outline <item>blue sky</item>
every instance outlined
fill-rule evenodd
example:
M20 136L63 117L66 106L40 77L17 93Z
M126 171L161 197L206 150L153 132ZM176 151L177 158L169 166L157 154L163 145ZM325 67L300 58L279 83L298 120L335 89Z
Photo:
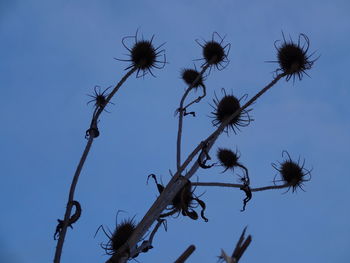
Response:
M312 180L305 185L305 192L283 194L279 190L256 193L244 213L240 212L243 193L236 189L197 188L196 193L205 193L201 198L206 202L208 223L181 217L168 220L168 233L161 229L154 240L154 249L136 258L141 262L172 262L191 243L198 247L188 262L215 262L221 248L230 253L245 225L254 240L240 262L322 262L350 262L349 190L350 122L348 71L349 67L350 3L346 1L300 1L237 1L233 0L177 1L38 1L0 0L0 62L1 177L0 206L2 211L0 229L0 261L9 263L52 262L56 242L52 239L57 218L62 218L73 173L85 145L84 132L88 127L93 108L86 104L95 85L106 87L116 84L123 75L126 64L112 58L124 58L127 51L121 44L122 37L135 34L137 29L147 39L154 35L155 46L164 43L169 64L162 70L153 71L157 77L130 78L113 100L115 104L108 107L109 112L102 115L99 125L101 136L95 141L77 187L76 198L83 207L82 217L68 233L61 262L104 262L108 258L98 244L107 240L102 233L93 239L97 227L102 224L114 228L117 209L128 211L118 219L130 216L139 221L158 195L154 184L146 185L147 174L156 173L166 182L169 178L169 169L175 172L175 147L177 120L173 115L185 87L179 76L182 68L193 66L193 60L201 57L201 50L194 40L198 38L210 39L214 31L226 36L225 42L232 44L228 68L222 71L212 70L206 82L208 95L201 104L193 107L198 117L185 119L183 144L184 156L214 129L210 117L212 97L223 88L239 97L245 94L252 96L271 80L278 65L264 62L277 59L274 41L282 38L281 31L295 39L304 32L311 41L310 50L320 57L303 81L281 81L253 106L252 116L256 120L236 135L222 135L215 147L237 147L241 153L241 160L249 169L253 186L270 185L276 172L269 164L282 160L281 151L287 149L293 158L306 158L306 168L312 168ZM208 171L198 170L198 181L236 182L237 176L221 173L220 167Z

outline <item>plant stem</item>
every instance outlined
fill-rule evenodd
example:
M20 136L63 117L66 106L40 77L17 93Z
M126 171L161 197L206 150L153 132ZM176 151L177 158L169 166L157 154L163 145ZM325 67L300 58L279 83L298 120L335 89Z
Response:
M202 69L198 76L196 78L191 85L189 85L181 99L180 103L180 107L178 108L179 114L178 130L177 137L177 145L176 158L177 170L179 170L181 163L181 142L182 136L183 118L184 116L183 111L194 102L193 102L189 104L184 108L184 103L189 93L193 88L193 85L202 77L206 70L211 66L208 62ZM198 98L202 99L206 95L205 91L205 87L203 87L204 91L204 95Z
M194 251L195 250L195 246L194 245L190 245L180 256L174 263L184 263L188 258Z
M74 196L77 183L83 167L94 140L94 136L90 136L75 172L73 178L70 188L68 200L67 204L62 228L59 233L59 237L56 248L54 260L54 263L60 263L62 252L64 242L67 231L67 227L69 226L69 220L71 215L72 207L72 201L74 200ZM105 107L129 76L133 74L137 70L134 66L130 71L128 71L115 87L111 93L107 96L105 105L97 110L95 109L91 123L95 126L100 115L103 111Z
M195 186L211 186L226 187L237 188L241 188L245 186L242 184L220 183L222 182L192 182L192 185ZM264 190L280 189L285 188L291 186L288 184L285 184L281 185L277 185L267 186L255 188L250 188L251 192L266 191Z

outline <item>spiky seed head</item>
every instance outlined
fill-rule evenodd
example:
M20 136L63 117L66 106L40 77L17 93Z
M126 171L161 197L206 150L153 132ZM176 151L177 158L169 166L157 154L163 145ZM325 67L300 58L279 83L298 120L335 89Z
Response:
M252 120L249 115L250 110L240 110L240 100L235 97L236 96L226 94L225 90L223 90L224 96L220 101L215 94L215 99L213 99L215 106L211 105L214 109L213 113L212 111L213 117L212 123L214 126L218 126L230 119L235 112L239 111L238 115L234 116L227 124L225 128L225 132L228 132L229 129L232 129L236 134L236 129L240 131L239 127L247 127Z
M291 160L286 160L281 164L280 171L283 181L293 186L297 186L303 180L304 174L302 167L301 168L298 164Z
M306 75L306 70L311 69L313 64L316 60L310 60L311 55L307 54L309 47L309 40L307 36L300 33L298 43L294 43L292 40L288 41L284 40L280 47L276 47L277 49L277 56L279 65L282 72L286 74L286 79L288 80L292 77L298 76L300 81L305 73ZM304 38L305 44L301 46L301 38Z
M292 192L295 192L298 187L304 191L302 187L304 182L311 180L311 170L309 170L304 167L305 161L305 159L302 164L303 165L300 165L299 160L296 162L292 160L288 152L283 150L282 155L282 157L285 153L288 157L289 158L278 165L274 163L271 165L280 173L281 177L281 181L283 181L286 185L287 183L289 187L287 191L291 188L292 188Z
M225 57L226 57L224 48L217 42L215 41L208 41L210 42L206 42L203 48L203 56L207 63L211 65L216 65L224 61Z
M150 69L155 65L157 56L156 50L153 46L151 42L146 40L142 40L135 43L131 50L131 60L134 66L139 69L142 70Z
M114 58L117 60L132 63L124 69L127 70L131 69L136 70L136 78L143 77L149 72L153 77L152 69L156 68L157 69L161 69L165 66L166 62L165 50L160 48L166 43L164 43L159 46L155 48L153 44L153 40L154 36L149 40L138 40L138 32L133 36L127 36L122 39L122 43L125 48L129 51L129 59L124 59ZM127 42L130 39L134 39L134 44L130 48ZM163 61L158 59L163 55Z
M222 98L217 106L216 113L216 117L218 122L222 123L223 122L239 109L240 109L240 103L238 99L234 96L232 95L227 95ZM233 118L229 124L230 125L234 125L238 123L240 116L240 114Z
M181 74L181 76L185 83L190 86L191 84L193 88L198 88L199 86L203 86L203 79L201 75L197 70L191 69L184 69ZM195 82L195 81L198 77L198 81Z
M127 219L118 224L113 234L111 239L112 245L112 249L114 252L115 253L122 245L126 243L126 242L130 237L136 228L136 224L133 219Z
M221 148L219 148L217 152L217 157L220 162L220 163L225 169L225 170L234 168L237 165L239 157L238 155L229 149Z

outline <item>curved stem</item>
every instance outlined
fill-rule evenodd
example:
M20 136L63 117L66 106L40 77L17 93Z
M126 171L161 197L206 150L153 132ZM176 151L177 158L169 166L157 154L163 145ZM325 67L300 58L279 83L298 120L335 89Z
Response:
M206 87L203 83L202 87L203 89L203 95L201 95L196 99L195 99L189 103L185 106L184 105L183 109L186 109L195 103L199 103L206 95Z
M199 97L193 102L192 102L185 107L184 106L185 99L186 99L189 93L193 88L193 84L197 82L203 75L208 68L211 66L208 62L202 69L200 73L193 82L186 90L184 94L181 99L179 109L178 107L179 115L178 129L177 138L177 147L176 162L178 171L180 169L181 161L181 143L182 135L183 119L184 115L183 113L186 108L195 102L199 99L200 100L205 97L206 93L206 91L205 87L203 87L204 93L204 95Z
M61 258L62 251L65 238L67 232L67 228L69 224L69 219L71 215L72 207L72 202L74 199L75 189L84 164L92 145L95 136L89 136L89 138L75 172L73 178L70 188L68 200L67 204L62 228L59 233L59 237L56 248L54 260L54 263L59 263ZM92 120L91 124L96 125L98 118L104 109L104 108L112 98L113 96L127 79L131 75L136 71L136 68L132 68L131 70L126 73L106 99L106 103L104 107L98 108L100 109L94 111Z
M72 208L72 202L74 199L74 195L76 187L81 171L86 159L89 152L94 139L94 137L90 136L78 165L73 178L70 189L68 201L67 205L64 219L63 226L60 232L59 233L59 237L56 248L55 254L54 263L59 263L60 261L61 256L66 233L67 231L68 223L70 216Z

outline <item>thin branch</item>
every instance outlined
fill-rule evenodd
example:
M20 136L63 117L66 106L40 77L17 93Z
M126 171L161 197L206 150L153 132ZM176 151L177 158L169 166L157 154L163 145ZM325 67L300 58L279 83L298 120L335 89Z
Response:
M194 150L189 155L182 165L177 170L175 174L142 219L137 226L127 243L120 248L117 253L105 262L108 263L126 263L126 258L120 259L117 254L124 254L125 250L136 245L142 238L154 222L166 207L173 199L179 190L185 185L186 181L180 177L181 173L185 170L194 157L200 152L203 146L207 143L208 153L218 137L232 120L253 103L280 80L280 79L287 74L283 73L277 76L242 107L239 109L223 122L212 134L208 136L206 140L200 142ZM198 162L195 162L184 177L188 180L198 170L199 166ZM182 122L178 121L181 126L181 130L180 127L178 133L181 137L182 126ZM178 146L180 141L178 135ZM179 154L179 149L176 153Z
M265 191L265 190L280 189L288 187L290 187L290 185L289 184L286 184L282 185L276 185L268 186L257 188L255 188L251 189L252 192Z
M67 228L69 225L69 219L71 214L76 186L83 167L87 157L92 145L95 136L89 136L89 138L85 148L78 165L74 174L72 182L70 188L69 195L62 227L60 231L55 253L54 263L59 263L61 258L62 251L65 238L67 232ZM92 120L92 125L96 125L98 118L103 111L105 107L122 85L127 79L130 76L136 71L136 68L134 67L124 75L124 76L119 82L107 98L104 106L99 108L99 111L95 109Z
M202 85L203 91L203 95L200 96L195 99L189 103L185 106L182 108L185 110L189 107L195 103L199 103L206 95L206 87L203 83Z
M195 250L195 246L194 245L190 245L180 256L174 263L184 263L188 258L194 251Z
M210 66L209 62L208 64L203 67L201 71L196 78L192 83L186 90L184 94L181 99L179 109L178 107L179 117L178 127L177 142L177 147L176 162L178 171L180 169L181 161L181 144L182 134L183 120L184 114L183 116L183 111L194 102L192 102L185 107L184 106L185 99L186 99L189 93L193 88L194 84L202 77L205 72ZM196 99L203 98L206 94L205 87L203 87L204 93L203 97L200 97Z
M76 186L82 169L93 142L94 138L93 136L90 136L83 153L78 165L72 181L69 194L68 203L66 207L65 217L64 218L62 228L59 232L59 236L56 248L55 254L54 263L59 263L61 257L63 245L65 238L65 237L69 223L69 219L71 214L72 206L72 202L74 199L74 195Z
M192 185L195 186L209 186L226 187L237 188L241 188L245 185L241 184L222 183L220 182L192 182ZM255 192L268 190L277 189L281 189L291 186L288 184L285 184L281 185L277 185L267 186L255 188L250 188L251 192Z

